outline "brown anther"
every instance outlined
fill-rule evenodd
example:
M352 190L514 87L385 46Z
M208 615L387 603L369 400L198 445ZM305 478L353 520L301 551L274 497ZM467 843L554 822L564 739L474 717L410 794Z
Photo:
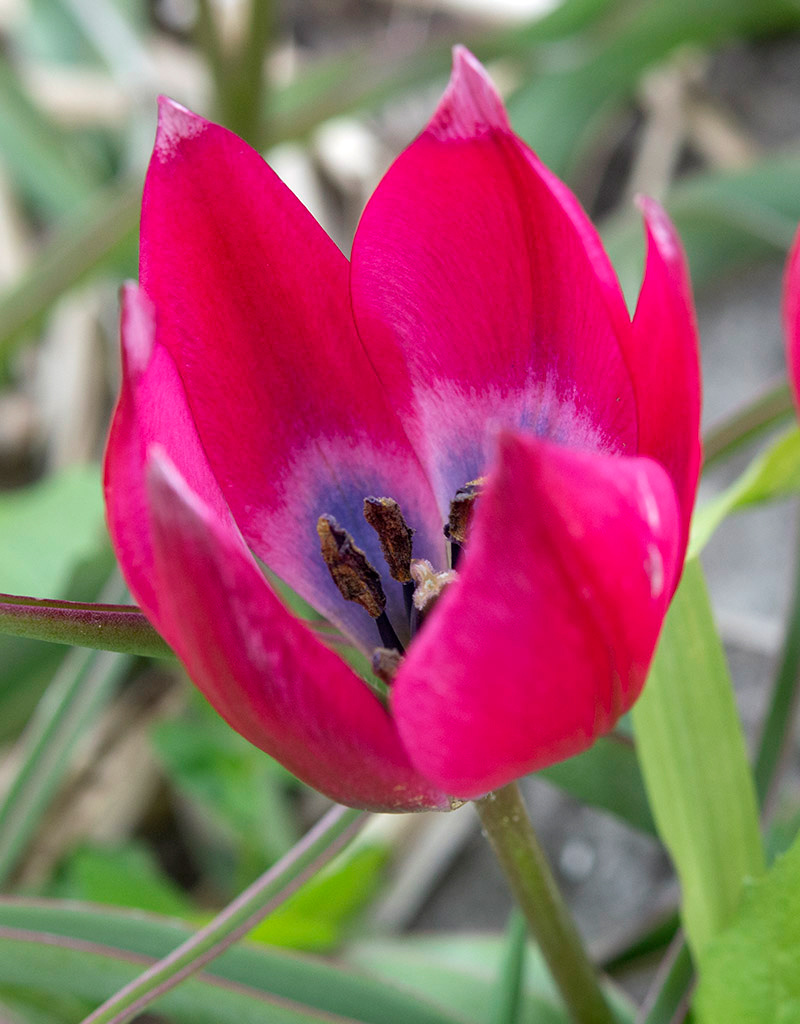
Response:
M392 578L403 584L411 581L410 566L412 554L412 538L415 531L407 525L397 502L390 498L369 497L364 499L363 511L365 519L378 535L385 560Z
M393 681L402 660L402 656L398 650L380 647L374 650L372 657L372 671L381 680L388 685Z
M378 573L369 562L365 554L355 543L351 535L337 524L331 515L321 515L317 524L317 531L320 538L322 556L338 589L345 599L359 604L376 620L385 609L386 599Z
M466 539L468 527L474 505L485 483L485 476L468 483L458 490L450 506L449 518L444 530L445 536L451 541L458 544L463 544Z

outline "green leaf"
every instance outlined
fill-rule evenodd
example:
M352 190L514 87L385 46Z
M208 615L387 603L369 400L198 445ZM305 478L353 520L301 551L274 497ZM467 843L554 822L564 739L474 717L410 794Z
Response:
M222 891L237 891L285 853L296 842L297 836L289 806L290 791L296 784L284 769L233 731L219 716L196 690L191 688L187 708L181 717L158 723L151 735L154 748L172 784L202 823L204 842L195 844L204 869Z
M391 939L373 939L355 944L346 951L347 960L390 982L403 986L406 990L437 1001L468 1021L483 1024L490 1020L496 1008L497 980L504 961L504 936L443 935L434 937ZM568 1024L569 1019L538 949L532 944L528 945L519 1008L519 1020L545 1024ZM614 989L608 989L618 1022L633 1022L635 1013L627 999Z
M677 184L666 198L665 206L675 224L687 253L693 285L697 290L729 270L769 257L784 259L800 219L800 197L796 185L800 171L800 155L795 153L768 157L743 171L702 173ZM635 304L641 280L645 244L640 215L632 209L614 215L603 225L603 239L631 306Z
M690 557L698 555L721 523L729 514L760 503L783 499L800 493L800 429L795 426L772 443L768 449L751 463L742 475L720 494L699 508L693 518L689 551Z
M800 1020L800 844L796 841L792 848L778 860L766 875L746 884L740 908L728 928L716 937L702 953L699 962L700 982L695 999L695 1010L699 1024L766 1024L797 1024Z
M60 868L58 880L53 883L48 894L60 898L132 908L191 919L199 916L197 910L180 888L163 874L149 849L141 843L132 842L123 847L84 846L74 851Z
M724 654L714 623L699 561L688 561L667 618L644 692L632 711L638 752L657 828L673 859L683 890L683 922L692 951L696 956L718 932L728 924L739 903L743 881L764 871L755 792Z
M0 551L0 592L47 597L63 593L76 564L94 553L105 544L104 513L98 466L72 467L35 485L0 493L0 536L4 537Z
M613 7L602 30L583 38L573 46L566 68L562 64L554 71L533 76L509 103L512 124L556 173L563 175L569 168L577 149L591 130L599 125L602 115L633 94L645 70L665 60L676 48L689 44L713 46L731 38L772 31L800 23L800 11L787 0L762 0L757 5L748 0L670 0L638 0Z
M17 79L11 62L5 57L0 63L0 146L4 161L17 185L29 199L33 199L45 213L54 216L62 215L84 200L91 190L92 181L85 164L67 138L32 101Z
M601 739L584 753L539 771L539 776L558 786L582 802L610 812L640 831L652 834L656 831L633 744L622 737L612 735Z
M40 249L32 267L0 297L0 363L5 363L24 333L37 327L54 302L65 292L98 268L121 255L126 256L133 273L136 230L139 216L141 189L140 183L124 181L109 186L85 202L71 205L69 214L61 220L52 235Z
M191 979L154 1005L181 1024L245 1024L246 1020L265 1024L306 1019L293 1016L302 1010L315 1020L322 1014L331 1014L366 1024L458 1024L466 1018L427 999L402 991L402 987L373 977L347 966L253 944L241 944L225 952L208 967L200 980ZM40 993L72 993L96 1003L139 973L144 962L164 956L193 933L181 922L158 916L67 904L0 899L0 987L16 984ZM20 941L20 931L41 936L43 941ZM241 1001L232 998L237 992L245 992ZM47 949L55 949L56 955L48 959ZM564 1024L563 1016L553 1021Z
M356 849L345 850L326 870L313 878L285 903L253 930L250 936L252 940L280 946L324 953L340 945L346 928L377 892L388 857L388 849L373 844Z

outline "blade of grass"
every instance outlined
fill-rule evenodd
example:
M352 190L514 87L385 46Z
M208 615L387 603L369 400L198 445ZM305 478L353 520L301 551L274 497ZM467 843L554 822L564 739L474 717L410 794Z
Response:
M755 398L723 422L706 433L703 440L705 468L729 456L770 429L788 420L794 413L794 403L788 383L781 382Z
M116 653L75 650L68 654L38 707L22 738L19 767L0 807L0 887L7 882L49 803L59 787L72 753L112 694L130 662Z
M525 960L528 936L528 927L524 916L516 907L511 913L507 929L503 958L500 968L490 1024L515 1024L518 1020L523 987Z
M78 283L88 274L127 246L132 255L139 213L141 187L139 183L122 182L108 187L90 202L82 205L78 215L66 219L58 228L55 235L42 247L31 270L0 298L0 365L7 361L21 335L37 326L42 317L61 294Z
M368 816L362 811L335 805L295 847L230 904L206 926L122 989L84 1020L83 1024L122 1024L138 1014L154 1000L172 989L184 979L202 968L249 931L338 853L365 824Z

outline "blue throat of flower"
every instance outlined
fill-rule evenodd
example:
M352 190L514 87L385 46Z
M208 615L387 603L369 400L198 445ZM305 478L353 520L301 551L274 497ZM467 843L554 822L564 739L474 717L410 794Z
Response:
M451 568L438 571L428 560L413 558L413 530L407 523L397 502L391 498L364 498L363 511L367 523L376 531L390 576L402 586L408 633L411 638L419 631L445 587L456 577L455 566L466 539L470 518L483 483L482 479L470 482L456 492L443 532L449 543ZM321 553L333 580L344 599L360 604L375 621L381 645L373 652L372 667L376 675L386 683L390 683L405 652L386 610L387 602L380 575L349 532L338 524L332 515L324 514L318 518L317 530L321 546Z

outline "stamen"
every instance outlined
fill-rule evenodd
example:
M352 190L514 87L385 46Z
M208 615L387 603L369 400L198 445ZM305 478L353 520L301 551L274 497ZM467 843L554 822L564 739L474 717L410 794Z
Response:
M364 517L378 535L385 560L388 566L392 578L402 583L411 582L410 567L412 552L412 538L415 531L408 526L396 501L390 498L366 497L364 501L363 508Z
M402 655L398 650L381 647L374 650L372 657L372 670L376 676L388 685L392 682L402 660Z
M445 536L454 544L462 545L465 541L473 507L485 483L485 476L468 483L457 491L455 497L451 503L448 522L444 528Z
M400 654L404 653L404 649L385 611L375 619L377 625L382 644L387 648L396 650Z
M411 564L411 574L417 585L413 597L414 606L417 611L426 613L430 611L434 602L439 597L446 585L453 581L457 578L457 573L451 569L437 572L429 561L424 559L414 559Z
M317 531L320 538L322 555L337 587L344 598L359 604L376 620L384 614L386 599L379 575L348 532L340 527L331 515L321 515L317 524Z

